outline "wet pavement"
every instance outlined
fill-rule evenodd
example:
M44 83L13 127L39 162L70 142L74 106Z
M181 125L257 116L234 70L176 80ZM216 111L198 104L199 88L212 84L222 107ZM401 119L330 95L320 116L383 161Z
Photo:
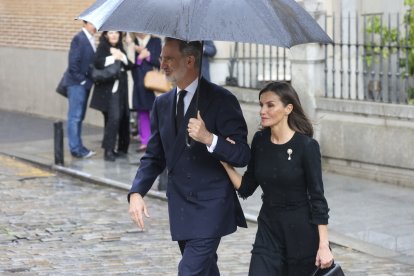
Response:
M38 274L57 274L61 275L88 274L174 275L179 258L178 246L170 238L166 202L148 197L147 202L150 211L151 219L147 220L146 231L139 231L129 218L125 191L80 181L69 177L51 173L0 155L0 175L1 181L0 190L2 215L0 221L1 226L0 237L0 273L14 272ZM236 276L239 271L243 276L248 262L249 243L238 247L241 251L221 249L223 263L233 259L232 264L226 263L223 273L227 270L227 276L233 270ZM226 241L226 246L233 247L239 240L234 237ZM254 228L241 234L248 236L253 234Z
M98 152L92 159L73 159L68 153L65 140L65 162L63 166L53 165L53 120L9 111L0 110L0 152L32 163L46 169L45 174L61 172L59 175L39 175L39 171L14 172L8 174L2 161L0 179L1 186L0 201L1 213L12 212L0 220L0 274L4 271L34 274L71 274L70 268L78 274L100 274L101 270L113 274L120 273L140 275L175 275L179 249L170 240L165 202L165 192L159 192L154 185L147 198L153 207L147 233L139 233L129 220L125 197L136 172L141 155L134 151L139 145L136 141L132 141L128 158L105 163L100 145L103 129L86 125L83 134L85 145ZM397 186L324 172L325 191L330 207L329 235L337 258L349 275L414 275L414 189ZM220 248L222 253L220 259L223 269L232 268L225 275L246 275L250 248L254 238L256 218L261 205L260 192L256 192L250 199L241 202L246 216L251 223L248 230L243 229L225 239ZM130 257L146 261L148 271L153 267L154 274L137 270L135 261L130 262ZM104 256L108 256L109 263L122 260L117 270L102 269L95 264L108 265ZM110 220L115 218L120 227L108 226L98 219L107 216L108 211ZM55 210L60 215L43 218L44 208L48 211ZM52 266L42 273L44 259L53 264L58 263L57 267ZM103 248L116 243L114 256ZM12 233L26 230L30 229L25 239ZM133 246L143 246L143 252L129 249L130 239ZM86 233L83 240L80 234L76 243L72 236L79 231ZM70 265L65 269L64 260L70 263L73 258L79 266ZM10 250L17 244L24 246L22 252ZM44 242L52 247L39 255ZM43 198L41 203L35 200L43 197L43 193L59 196ZM85 209L81 208L87 200L95 203ZM52 240L41 240L42 233L50 235ZM71 254L58 257L57 252L61 253L60 249ZM152 240L158 242L162 235L160 244L151 244ZM26 214L38 210L27 219ZM96 265L84 270L88 263ZM67 215L61 209L67 210L73 212ZM150 232L159 236L149 238ZM82 252L82 257L77 258L77 252ZM42 218L42 222L36 222L36 217ZM95 205L104 207L93 210ZM73 188L75 194L67 194ZM62 223L66 216L71 219ZM68 179L69 174L77 179ZM88 257L91 252L97 256ZM159 247L161 251L151 251ZM12 265L13 260L21 260ZM66 233L66 227L72 232ZM101 227L94 228L95 223ZM61 239L53 241L56 236ZM139 240L143 235L147 238ZM17 194L23 188L23 193ZM87 215L85 210L92 213ZM7 254L2 253L7 249Z
M32 165L0 154L0 207L2 215L0 219L0 275L176 275L179 253L178 246L170 239L166 201L147 197L147 203L151 217L146 222L146 230L142 232L132 223L127 212L126 191L83 181L50 171L37 168ZM414 275L414 267L385 258L379 258L334 244L333 249L336 261L342 265L346 275ZM247 275L251 246L256 230L256 224L249 223L249 229L240 229L235 233L224 238L219 247L219 265L222 275Z
M146 198L151 217L146 223L146 230L142 233L130 220L127 210L126 191L89 183L45 171L4 156L0 156L0 176L1 180L0 191L1 200L0 207L2 211L0 238L0 273L15 272L41 274L95 274L164 275L175 275L179 257L179 247L170 239L166 201L150 198ZM255 230L252 226L250 229L224 239L220 251L220 264L223 275L245 275L249 260L250 243L240 243L240 240L251 240Z

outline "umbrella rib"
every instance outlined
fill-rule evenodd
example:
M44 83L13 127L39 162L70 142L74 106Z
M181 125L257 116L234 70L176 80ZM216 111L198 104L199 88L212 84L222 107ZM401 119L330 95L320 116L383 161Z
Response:
M111 13L108 12L105 14L105 10L108 11L112 10L113 11L117 9L124 1L125 0L121 0L117 2L117 3L113 1L107 1L103 3L95 9L90 11L88 14L82 15L77 18L83 20L93 23L92 24L98 29L100 29L107 19L110 17ZM98 16L94 15L97 13L101 14L105 15L100 17Z

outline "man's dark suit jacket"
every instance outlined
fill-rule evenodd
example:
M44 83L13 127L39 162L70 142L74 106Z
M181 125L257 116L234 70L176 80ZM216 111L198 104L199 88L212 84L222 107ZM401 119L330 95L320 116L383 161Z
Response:
M90 65L94 59L95 53L85 33L81 30L80 32L76 34L72 40L69 52L68 61L68 67L64 75L63 85L67 87L75 85L79 85L86 80L85 87L88 90L90 90L94 82L88 77L88 73L90 69Z
M238 198L225 170L221 165L220 160L224 161L236 167L243 167L248 163L250 156L250 151L247 141L247 127L239 104L235 96L223 88L209 82L202 78L200 82L200 90L198 108L208 130L218 136L217 146L212 154L208 152L206 145L196 142L190 147L186 147L185 140L188 122L191 117L195 117L195 107L196 95L194 95L177 135L175 129L176 89L157 97L152 110L151 125L152 134L129 193L140 193L143 197L152 186L157 176L167 167L168 171L168 180L167 193L171 234L173 240L185 240L199 238L214 238L223 236L234 232L238 226L247 227L246 222ZM232 144L225 140L228 136L237 143Z

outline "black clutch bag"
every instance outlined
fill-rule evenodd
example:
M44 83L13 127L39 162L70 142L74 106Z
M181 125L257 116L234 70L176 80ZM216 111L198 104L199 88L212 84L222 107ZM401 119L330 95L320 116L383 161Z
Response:
M312 276L345 276L345 275L340 265L336 263L332 263L331 267L324 269L317 268L311 275Z
M119 78L121 70L121 62L119 61L114 61L116 62L112 64L101 69L96 68L92 63L91 65L90 72L90 76L95 83L101 83L114 81Z
M64 84L64 78L63 76L58 85L59 86L57 86L55 91L59 94L65 97L67 97L67 88Z
M56 91L59 95L63 95L62 96L67 98L68 96L68 90L64 82L65 80L66 70L65 72L60 80L58 85L55 90L56 90Z

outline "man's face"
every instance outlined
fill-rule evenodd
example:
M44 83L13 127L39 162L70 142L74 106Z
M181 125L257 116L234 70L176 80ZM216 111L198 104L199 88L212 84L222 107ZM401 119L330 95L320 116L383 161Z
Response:
M87 31L91 34L93 35L97 32L96 27L92 24L93 23L87 22L84 26Z
M188 66L190 66L189 61L189 57L183 56L179 49L179 44L175 41L167 41L162 49L160 57L161 64L161 68L165 73L168 80L176 84L183 80L188 70Z

